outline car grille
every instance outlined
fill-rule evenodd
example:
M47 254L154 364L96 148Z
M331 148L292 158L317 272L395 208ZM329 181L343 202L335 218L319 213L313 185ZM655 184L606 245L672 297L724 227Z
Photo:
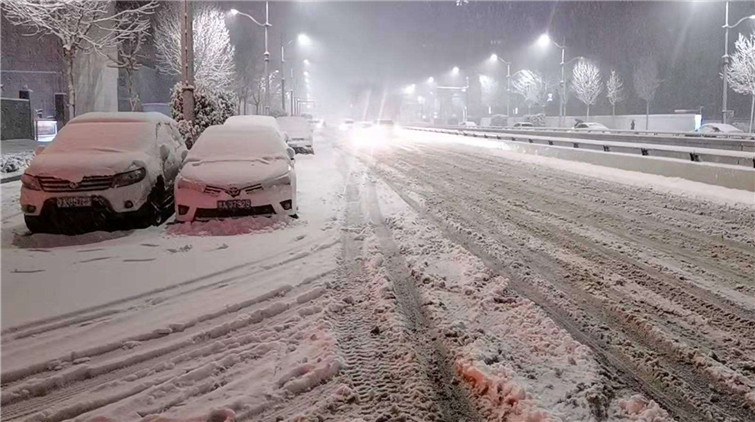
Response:
M208 185L204 188L203 192L210 195L217 196L222 192L227 192L230 196L232 191L230 188L222 188ZM242 191L248 194L259 190L263 190L262 184L256 184L252 185L242 188L238 189L238 193ZM232 196L239 195L237 194Z
M225 218L261 215L275 214L275 211L271 204L242 209L222 209L212 208L208 209L204 208L199 208L195 213L195 219Z
M113 176L89 176L85 177L79 182L72 182L67 180L50 177L40 176L38 179L43 190L47 192L72 192L95 191L99 191L109 189L112 185Z

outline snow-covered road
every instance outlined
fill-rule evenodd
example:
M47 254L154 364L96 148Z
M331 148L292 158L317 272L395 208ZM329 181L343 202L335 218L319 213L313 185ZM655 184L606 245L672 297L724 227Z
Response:
M88 420L97 415L128 422L154 413L183 418L206 415L212 408L231 408L240 420L449 420L570 421L755 420L755 210L752 193L512 153L494 142L407 131L391 140L350 139L332 130L316 139L317 156L297 156L301 218L293 221L258 219L166 226L141 231L91 234L75 237L26 235L17 207L17 182L2 185L2 420Z

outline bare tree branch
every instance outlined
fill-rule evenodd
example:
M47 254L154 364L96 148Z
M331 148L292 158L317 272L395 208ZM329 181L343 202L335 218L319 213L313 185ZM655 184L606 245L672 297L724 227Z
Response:
M571 83L571 88L575 93L576 97L586 105L586 117L589 117L590 106L596 102L603 88L601 80L600 71L598 67L592 63L585 60L581 60L573 67L573 77Z
M732 55L729 69L727 73L727 79L732 89L738 93L752 96L752 101L750 119L749 132L753 131L753 115L755 112L755 35L745 36L740 34L735 44L735 53Z

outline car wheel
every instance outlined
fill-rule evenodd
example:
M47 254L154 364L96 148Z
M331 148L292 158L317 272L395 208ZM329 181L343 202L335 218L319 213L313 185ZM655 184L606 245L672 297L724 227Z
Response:
M167 220L172 213L173 201L172 195L165 191L164 184L160 179L150 193L147 201L139 211L140 215L138 223L141 227L158 226Z
M48 233L52 232L49 226L41 217L37 216L24 216L25 223L28 229L32 233Z

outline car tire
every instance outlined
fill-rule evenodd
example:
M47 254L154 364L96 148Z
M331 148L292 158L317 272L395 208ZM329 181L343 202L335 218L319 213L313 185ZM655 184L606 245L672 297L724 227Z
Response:
M37 233L48 233L52 232L49 225L39 216L31 216L25 215L24 218L27 228L32 234Z
M162 180L159 180L148 196L148 199L139 211L138 225L143 228L154 226L158 226L165 222L171 216L173 209L173 201L172 194L166 191Z

